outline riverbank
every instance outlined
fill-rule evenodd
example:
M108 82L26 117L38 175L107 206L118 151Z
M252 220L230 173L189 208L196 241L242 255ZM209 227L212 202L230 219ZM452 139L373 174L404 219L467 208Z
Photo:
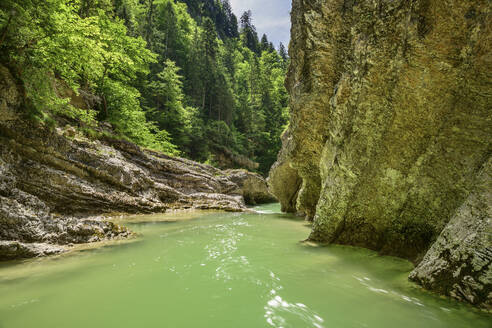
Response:
M211 166L141 148L130 142L115 138L105 126L97 127L102 131L97 139L93 139L71 126L63 123L68 121L60 118L57 127L50 127L27 120L15 85L9 84L12 78L1 76L0 98L5 99L0 109L0 260L49 255L64 251L60 245L85 243L132 236L130 231L105 220L100 215L117 212L130 214L143 213L160 213L177 209L209 209L229 211L245 211L247 203L253 204L275 200L268 192L266 183L260 175L243 170L220 170ZM2 70L4 76L9 71Z
M492 309L492 190L491 125L490 56L485 56L483 50L491 48L490 27L491 2L482 1L379 1L340 1L332 0L313 2L293 0L290 49L291 61L286 83L290 96L291 119L288 130L283 134L283 147L270 173L269 184L285 211L302 214L314 223L309 239L314 241L366 247L384 254L405 258L419 265L410 277L429 289L487 309Z
M223 212L202 212L178 213L178 222L170 222L171 217L150 215L121 218L120 222L139 235L135 242L123 242L73 253L67 256L32 259L14 266L0 265L0 294L0 324L10 327L37 328L60 326L67 323L74 328L87 326L87 313L91 313L91 324L94 328L111 326L126 327L145 326L196 327L200 326L227 327L352 327L356 326L449 328L488 327L490 317L467 305L426 292L406 278L413 266L410 262L399 258L382 256L366 249L345 246L313 247L299 242L310 232L310 226L302 218L280 213L278 203L255 208L261 213Z

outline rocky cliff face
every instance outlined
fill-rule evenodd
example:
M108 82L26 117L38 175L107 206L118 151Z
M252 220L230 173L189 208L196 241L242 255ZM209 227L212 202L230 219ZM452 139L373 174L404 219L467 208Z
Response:
M490 308L490 295L478 290L491 290L491 266L492 252L490 212L474 210L487 198L481 190L491 190L490 179L488 161L491 153L492 109L491 6L490 1L451 1L425 0L405 1L293 0L292 31L290 49L291 63L287 84L291 97L291 120L289 129L283 138L283 148L270 174L270 188L279 199L284 210L303 213L314 222L310 240L367 247L388 254L401 256L421 264L412 277L427 287ZM462 266L467 268L455 275L443 274ZM438 243L423 257L439 236ZM461 245L459 251L450 245ZM457 235L456 229L467 231ZM460 289L465 296L456 296ZM471 242L460 243L463 238Z
M164 212L169 209L193 208L198 209L214 209L230 211L241 211L246 209L244 200L256 202L271 200L265 181L260 176L244 171L224 171L184 159L171 157L151 151L142 149L131 143L109 138L93 142L79 134L72 127L52 129L36 126L21 118L22 109L15 85L6 69L0 67L0 260L52 254L65 250L59 245L89 242L118 237L125 237L131 234L128 230L96 217L88 219L88 215L94 216L112 212L138 213Z
M492 249L491 245L492 227L492 188L491 184L492 178L492 162L490 158L479 174L478 182L474 189L455 213L436 241L416 268L410 275L410 279L419 283L426 287L474 304L479 304L492 309L492 278L491 269Z
M246 203L252 205L276 202L276 198L271 194L269 190L266 182L264 178L259 174L250 172L244 169L235 169L231 170L227 170L223 171L227 178L238 186Z

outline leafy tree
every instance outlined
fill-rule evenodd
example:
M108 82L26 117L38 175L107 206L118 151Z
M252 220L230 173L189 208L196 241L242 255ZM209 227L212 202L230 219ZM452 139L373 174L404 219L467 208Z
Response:
M116 134L146 147L203 161L208 160L215 154L222 153L259 162L259 172L266 173L280 147L280 134L285 127L288 116L288 97L283 82L289 59L284 46L280 44L278 54L265 34L259 41L250 10L246 12L240 18L240 28L228 0L51 0L2 0L0 4L0 62L14 75L22 92L26 114L41 124L56 124L54 117L60 115L70 117L84 127L97 125L98 121L112 122ZM84 99L82 104L73 102L73 93Z
M181 149L186 150L190 142L190 136L192 132L192 116L195 115L195 109L191 107L186 107L183 105L184 95L182 89L182 76L179 75L179 69L172 60L165 61L165 67L157 76L157 80L149 82L149 87L156 107L149 110L150 117L157 122L159 128L169 132L174 144L178 145Z

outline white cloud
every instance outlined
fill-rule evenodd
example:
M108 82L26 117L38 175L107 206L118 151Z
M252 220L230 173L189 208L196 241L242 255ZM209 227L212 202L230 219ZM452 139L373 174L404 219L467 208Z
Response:
M277 47L280 41L287 45L290 37L290 16L291 0L230 0L230 2L234 12L239 19L243 12L247 10L251 10L253 15L253 22L257 29L260 39L264 32Z

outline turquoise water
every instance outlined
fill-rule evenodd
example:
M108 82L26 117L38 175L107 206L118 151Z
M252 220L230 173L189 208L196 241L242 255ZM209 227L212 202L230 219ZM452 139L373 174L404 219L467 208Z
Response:
M309 229L305 222L294 217L278 213L278 204L258 207L262 214L226 213L185 213L135 217L125 219L126 224L142 236L136 241L109 244L104 247L81 250L62 256L0 265L0 328L134 327L229 327L292 327L297 328L318 327L492 327L491 317L459 303L438 297L421 290L405 279L413 266L404 260L388 257L381 257L370 251L342 246L316 247L299 242L308 235Z

